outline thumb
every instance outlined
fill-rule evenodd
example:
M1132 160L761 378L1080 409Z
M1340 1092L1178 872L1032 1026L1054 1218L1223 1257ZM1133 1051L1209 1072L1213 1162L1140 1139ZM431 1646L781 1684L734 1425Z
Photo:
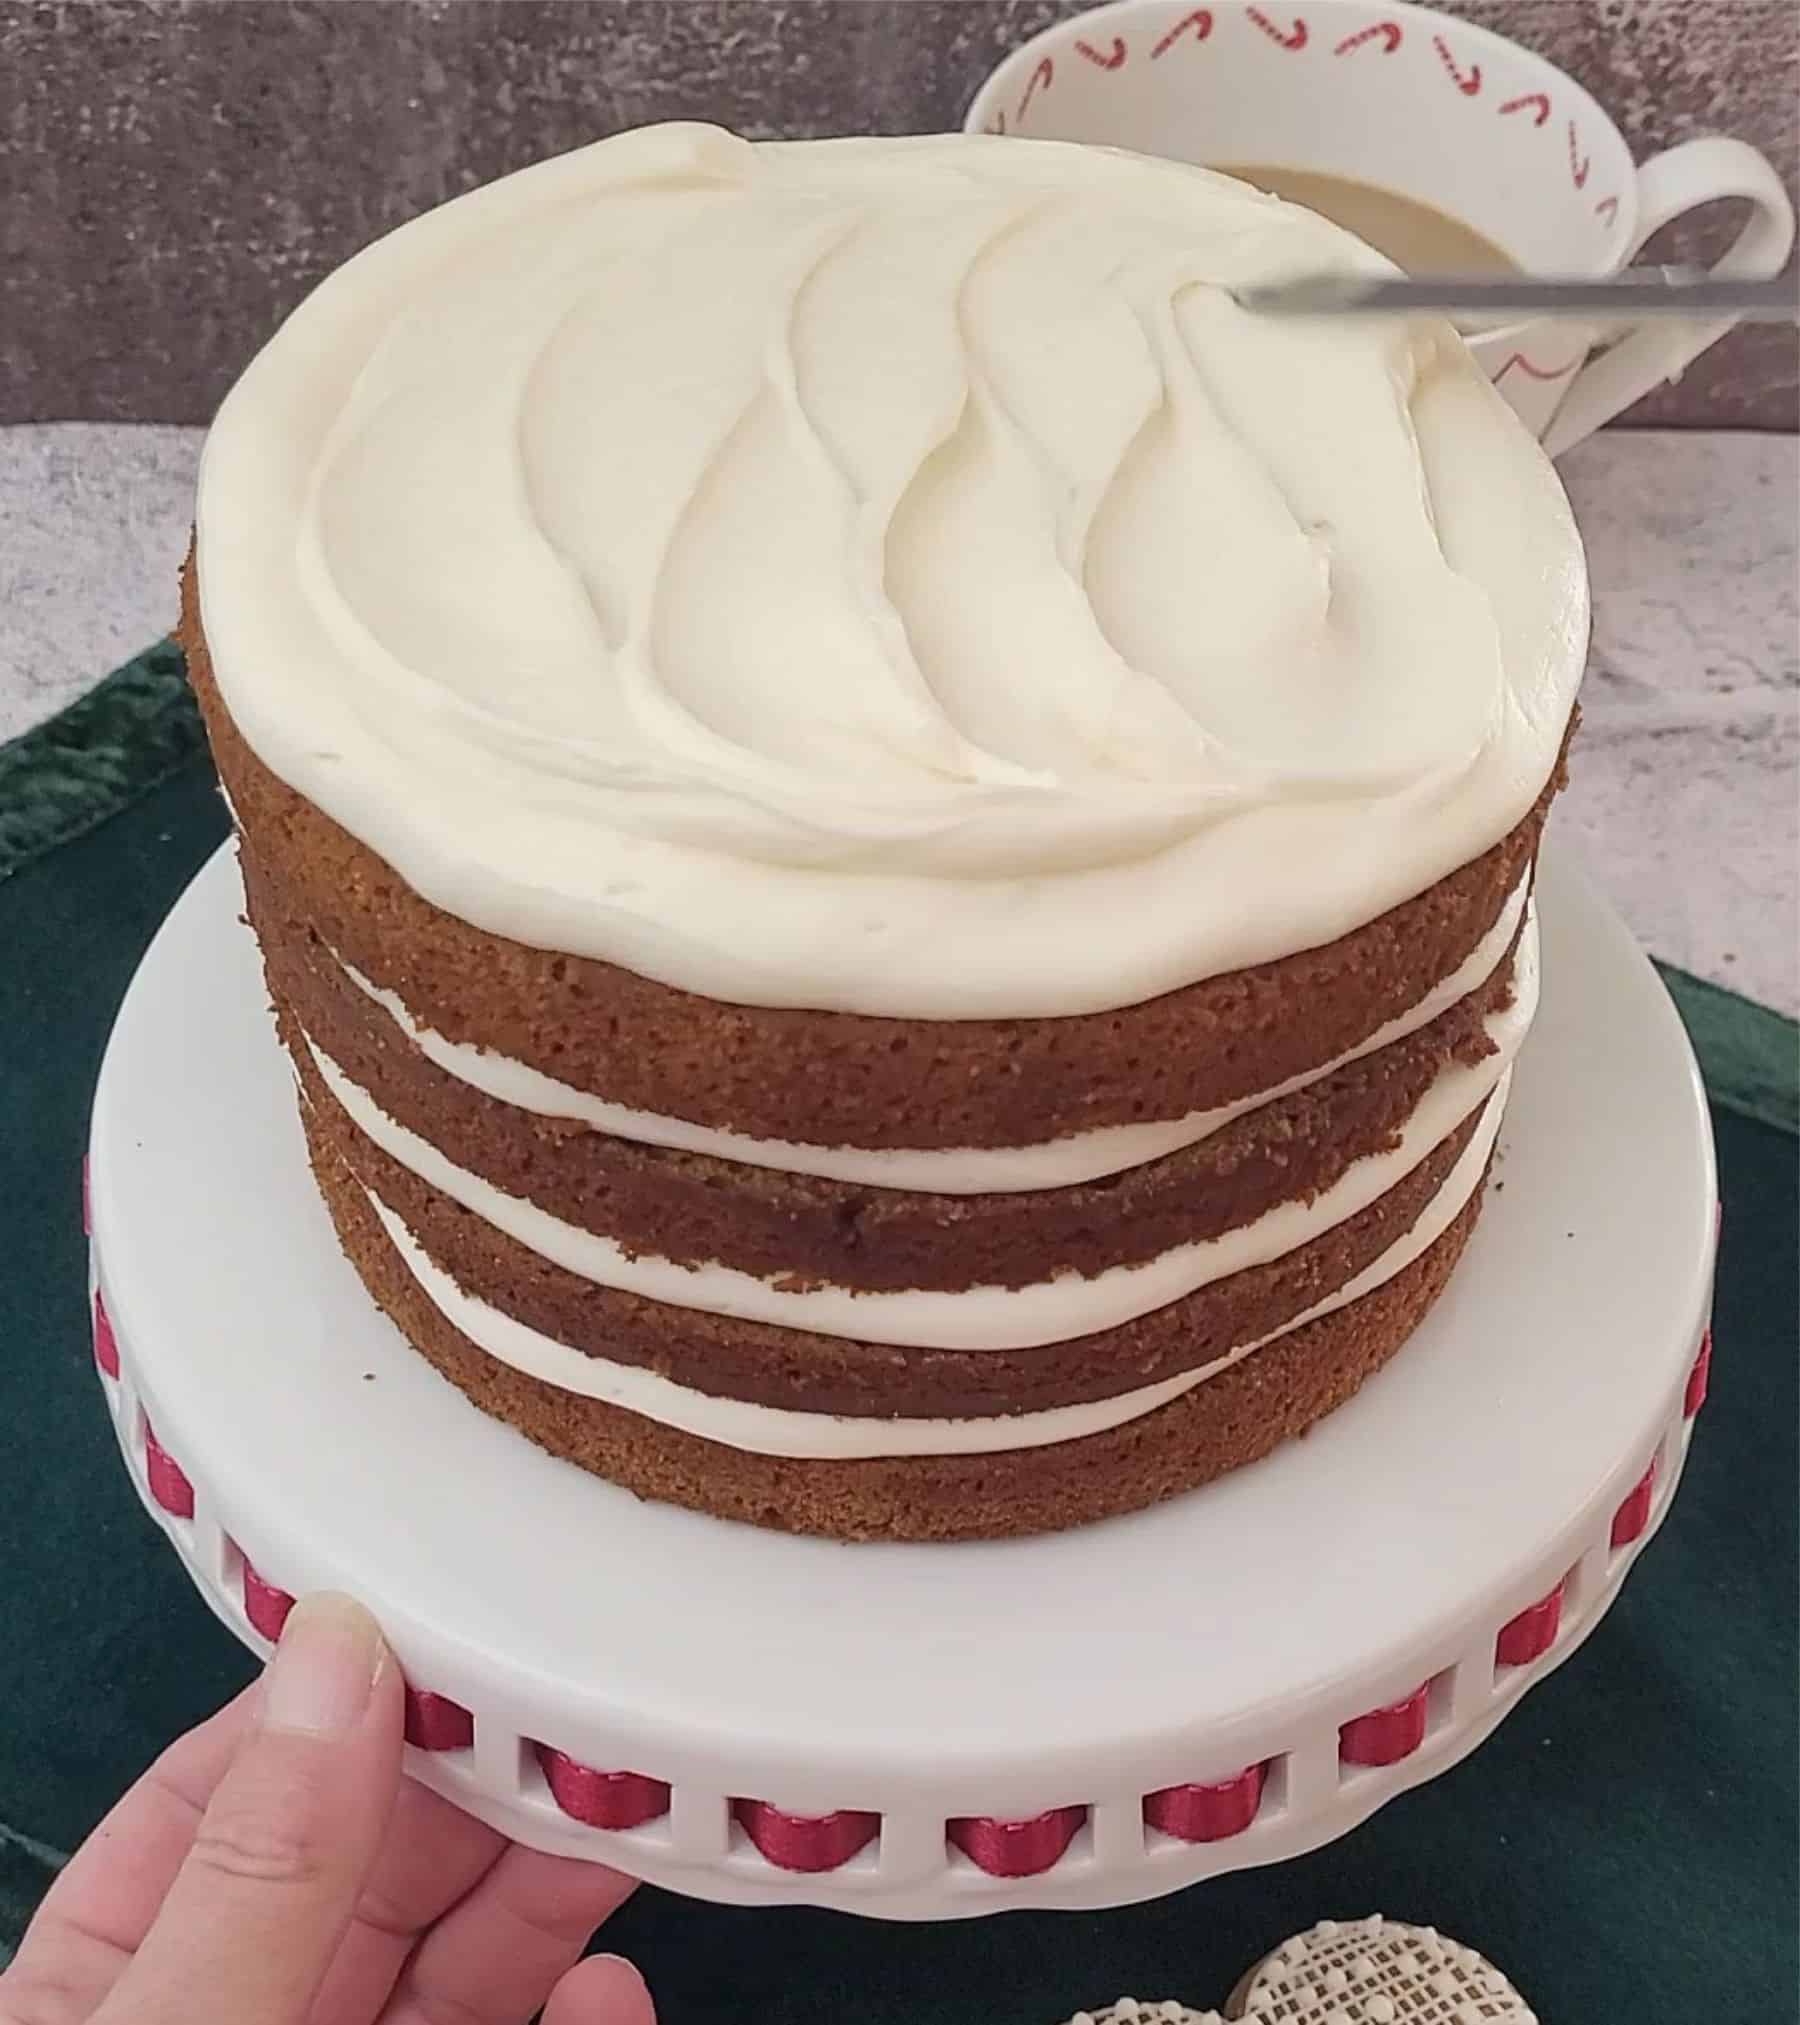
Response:
M233 2025L302 2025L374 1861L398 1786L401 1736L400 1677L372 1617L347 1597L324 1594L305 1598L292 1610L261 1686L255 1723L212 1795L185 1860L136 1956L96 2015L97 2025L194 2025L197 2020L231 2020Z
M542 2025L656 2025L655 2009L642 1977L634 1967L616 1956L605 1955L588 1958L569 1971L558 1984L542 2015Z

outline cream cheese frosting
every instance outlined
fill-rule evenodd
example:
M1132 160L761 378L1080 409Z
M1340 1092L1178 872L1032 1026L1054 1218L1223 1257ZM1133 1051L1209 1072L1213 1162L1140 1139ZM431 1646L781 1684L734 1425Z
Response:
M1526 814L1555 766L1586 647L1586 577L1565 500L1548 462L1446 325L1256 320L1229 291L1301 267L1382 264L1318 217L1197 169L1060 144L970 137L753 144L706 126L626 134L489 185L399 229L324 281L229 394L207 443L197 518L202 619L223 700L263 763L389 862L423 898L491 933L608 962L720 1000L928 1018L1081 1015L1329 941L1409 898L1495 843Z

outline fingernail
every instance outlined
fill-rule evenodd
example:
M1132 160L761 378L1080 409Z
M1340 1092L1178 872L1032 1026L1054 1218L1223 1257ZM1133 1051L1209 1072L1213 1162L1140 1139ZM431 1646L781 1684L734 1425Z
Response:
M362 1717L387 1652L378 1627L367 1611L348 1596L327 1592L304 1596L290 1612L264 1678L262 1727L335 1739L348 1734Z

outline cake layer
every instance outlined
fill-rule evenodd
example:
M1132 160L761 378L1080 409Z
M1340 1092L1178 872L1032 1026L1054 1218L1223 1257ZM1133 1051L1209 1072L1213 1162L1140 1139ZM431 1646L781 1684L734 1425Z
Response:
M635 1143L493 1099L440 1069L322 952L265 940L270 991L344 1080L396 1124L505 1195L530 1202L562 1222L609 1239L627 1254L725 1266L802 1290L819 1284L871 1291L1026 1286L1064 1272L1089 1276L1244 1227L1280 1205L1323 1194L1358 1160L1390 1148L1432 1085L1450 1065L1478 1066L1512 1039L1513 955L1507 950L1497 972L1419 1031L1222 1125L1193 1145L1099 1182L1002 1194L950 1196L866 1187ZM247 877L251 920L261 920L260 881L252 868Z
M1235 1118L1317 1082L1337 1068L1415 1035L1501 973L1516 939L1529 894L1523 881L1470 956L1414 1006L1348 1052L1271 1090L1180 1119L1101 1128L1030 1146L941 1149L824 1147L788 1140L755 1139L613 1104L528 1066L466 1043L451 1042L414 1018L401 999L323 950L307 964L330 995L346 979L370 1006L378 1007L436 1069L497 1102L637 1145L708 1156L717 1161L849 1183L872 1189L946 1195L1040 1192L1120 1175L1209 1137Z
M1036 1347L1115 1327L1299 1246L1369 1205L1405 1175L1484 1101L1522 1040L1535 1005L1535 970L1523 965L1512 1003L1489 1022L1495 1045L1475 1062L1453 1064L1435 1078L1383 1147L1346 1165L1318 1192L1280 1202L1251 1221L1215 1235L1184 1241L1147 1259L1078 1275L1058 1267L1030 1283L873 1291L784 1275L770 1279L713 1261L674 1260L629 1251L616 1240L556 1217L535 1203L499 1189L393 1119L311 1042L303 1042L313 1066L360 1133L433 1187L540 1255L587 1279L665 1303L806 1331L916 1347L992 1350Z
M1241 1344L1222 1356L1173 1378L1086 1402L1021 1412L952 1418L842 1416L757 1405L682 1386L646 1369L584 1354L530 1329L463 1289L419 1247L398 1216L371 1194L369 1201L401 1261L448 1323L497 1360L566 1390L631 1410L650 1420L738 1449L786 1457L862 1457L1002 1452L1083 1438L1150 1413L1265 1347L1286 1330ZM1363 1271L1314 1304L1287 1327L1300 1327L1353 1302L1401 1272L1435 1243L1481 1186L1505 1105L1504 1088L1495 1092L1445 1180L1412 1227Z
M191 563L184 575L182 646L259 891L258 932L266 947L324 947L449 1042L490 1051L614 1104L748 1137L838 1147L938 1150L1030 1147L1101 1129L1177 1120L1254 1099L1353 1051L1412 1010L1480 951L1529 875L1544 817L1563 776L1560 763L1527 817L1494 848L1409 902L1333 943L1100 1015L1055 1019L925 1021L733 1005L694 996L600 962L526 947L471 927L422 900L381 860L267 770L240 737L213 680Z
M1374 1202L1301 1244L1113 1327L1036 1346L1010 1349L905 1346L812 1331L670 1303L596 1281L546 1258L423 1180L362 1133L338 1104L301 1042L290 1040L311 1138L405 1226L423 1252L471 1296L548 1339L598 1359L645 1368L693 1391L798 1411L873 1417L967 1418L1079 1404L1178 1378L1288 1327L1399 1244L1427 1211L1482 1126L1482 1105Z
M1395 1353L1442 1292L1477 1218L1479 1193L1425 1253L1369 1295L1277 1339L1156 1411L1080 1440L998 1454L791 1459L732 1449L531 1377L485 1353L445 1319L400 1260L365 1192L326 1139L313 1132L314 1169L344 1249L373 1297L414 1345L481 1410L508 1422L552 1453L644 1496L759 1525L849 1539L944 1540L1021 1535L1075 1525L1141 1508L1258 1459L1342 1404Z
M939 1021L1101 1014L1332 943L1455 875L1523 823L1554 770L1582 662L1588 614L1579 545L1555 472L1447 324L1424 319L1270 321L1240 307L1238 290L1304 267L1382 269L1380 257L1313 214L1199 169L1112 151L964 136L753 144L709 127L630 132L507 178L404 225L315 288L231 389L206 443L197 515L206 632L230 713L269 767L439 909L491 937L607 964L717 1002ZM1100 1117L940 1143L1030 1143Z

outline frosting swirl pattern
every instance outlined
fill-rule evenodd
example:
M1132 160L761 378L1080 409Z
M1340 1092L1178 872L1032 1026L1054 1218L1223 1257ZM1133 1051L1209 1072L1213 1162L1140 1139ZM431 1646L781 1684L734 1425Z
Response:
M1325 221L1206 172L1056 144L956 138L753 145L709 127L657 127L507 178L400 229L321 285L228 397L206 449L199 510L200 584L213 667L233 718L265 763L388 861L423 897L492 933L609 961L717 999L933 1018L1090 1013L1336 938L1477 856L1525 815L1555 763L1586 645L1586 581L1565 501L1547 462L1444 325L1272 324L1240 311L1230 290L1297 266L1380 262Z

